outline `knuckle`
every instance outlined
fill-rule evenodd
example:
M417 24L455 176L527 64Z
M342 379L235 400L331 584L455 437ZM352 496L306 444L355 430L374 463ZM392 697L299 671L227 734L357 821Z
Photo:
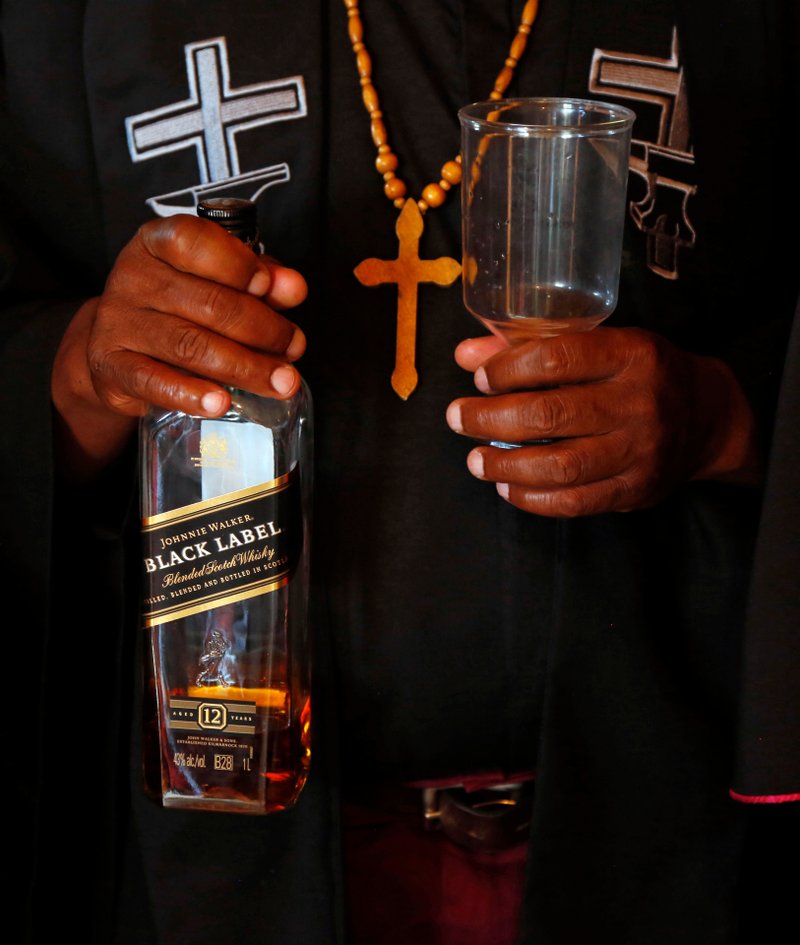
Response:
M541 346L539 353L540 366L543 372L555 379L570 374L576 362L575 350L561 340L557 338L551 340L549 344Z
M586 489L566 489L559 492L557 499L559 515L564 518L575 518L591 514L593 510L592 505L589 499L589 491Z
M97 311L97 316L100 317L108 312L109 305L109 300L117 294L123 292L123 287L128 277L129 267L127 259L121 254L110 271L106 279L103 294L100 298Z
M557 394L549 393L545 395L540 395L526 398L521 408L521 419L525 427L531 430L536 434L550 434L556 431L563 419L565 411L562 399Z
M87 364L92 381L96 384L99 378L103 378L109 373L106 368L107 360L106 356L94 346L91 344L87 350Z
M576 449L562 448L556 453L548 457L549 468L548 473L553 482L562 486L574 485L583 481L586 477L586 466L581 455Z
M233 386L244 389L255 391L260 390L263 386L265 379L269 377L269 370L256 370L255 363L249 356L236 359L232 366L231 372Z
M165 375L157 363L148 359L137 363L132 369L130 381L132 389L145 401L152 403L175 403L182 393L180 381L176 380L173 375Z
M638 418L638 428L651 432L657 429L664 414L664 406L658 396L654 392L641 390L632 400L630 413Z
M197 309L217 328L227 324L231 321L232 309L229 290L223 285L205 280L199 289L195 302Z
M203 228L201 221L187 214L179 214L174 216L146 222L137 230L137 237L151 255L163 258L166 252L180 258L188 258L194 255L202 238Z
M87 363L89 367L90 381L98 399L110 409L118 413L129 415L138 415L145 409L145 402L139 395L139 373L131 369L130 358L120 351L106 352L99 351L95 348L89 348L87 352Z
M164 238L171 246L180 258L193 258L200 251L205 232L203 222L191 217L176 216L168 219L168 227L164 231Z
M629 511L633 509L646 507L649 503L645 492L638 487L635 482L623 477L617 477L612 481L613 493L613 510L618 511Z
M93 333L110 333L118 329L122 329L128 324L133 306L131 302L131 293L128 286L128 272L117 271L109 276L109 281L103 294L100 298L95 315L93 326Z
M86 350L86 362L92 383L95 387L104 382L108 382L117 375L114 363L114 352L108 349L92 337L88 342Z
M654 337L647 333L637 333L638 343L635 349L636 359L640 368L645 370L651 376L655 376L660 372L664 359L662 350Z
M193 325L187 325L176 330L172 340L172 350L179 363L187 365L196 365L204 362L210 349L210 337L208 333Z

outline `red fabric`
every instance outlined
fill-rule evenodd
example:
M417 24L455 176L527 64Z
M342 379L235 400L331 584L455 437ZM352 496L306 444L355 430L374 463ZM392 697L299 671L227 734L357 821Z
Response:
M345 885L349 930L348 945L513 945L517 942L519 914L527 855L527 843L496 853L475 853L458 846L437 830L425 830L421 814L389 814L346 803L343 809Z

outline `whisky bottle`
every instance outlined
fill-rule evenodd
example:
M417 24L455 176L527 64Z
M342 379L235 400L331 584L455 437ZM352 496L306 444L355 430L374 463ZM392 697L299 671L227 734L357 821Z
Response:
M312 398L304 381L299 391L289 400L270 399L232 388L230 410L215 420L152 408L140 423L140 475L143 548L143 620L146 636L145 782L165 808L264 814L292 807L306 782L310 759L310 676L308 642L308 596L313 446ZM198 215L212 219L259 252L255 204L235 198L217 198L199 203Z

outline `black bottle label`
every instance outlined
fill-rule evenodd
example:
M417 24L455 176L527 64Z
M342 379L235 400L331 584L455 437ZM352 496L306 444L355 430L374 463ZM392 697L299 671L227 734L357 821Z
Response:
M299 558L303 539L298 475L296 469L270 482L159 514L143 519L145 594L143 617L146 628L166 623L206 610L275 591L287 584Z

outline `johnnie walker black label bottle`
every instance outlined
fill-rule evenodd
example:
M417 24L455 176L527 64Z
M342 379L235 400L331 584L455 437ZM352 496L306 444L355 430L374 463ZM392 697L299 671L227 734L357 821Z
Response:
M160 759L144 777L165 808L264 814L293 806L303 788L310 763L310 679L308 644L308 597L312 471L312 399L305 383L290 400L270 399L232 388L230 411L215 420L155 409L141 420L140 458L144 593L142 613L147 639L147 669L145 754ZM238 199L220 198L200 203L197 214L213 220L259 251L254 203Z

